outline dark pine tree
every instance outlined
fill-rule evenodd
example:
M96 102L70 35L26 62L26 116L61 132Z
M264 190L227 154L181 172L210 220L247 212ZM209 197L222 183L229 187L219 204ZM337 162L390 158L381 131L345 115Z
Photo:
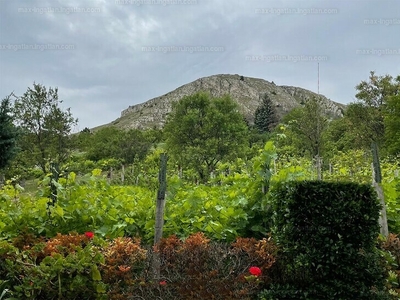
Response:
M262 97L262 102L255 112L255 119L254 123L257 130L261 133L267 133L272 131L277 124L277 117L275 109L272 101L268 95L264 94Z
M7 97L1 101L0 108L0 170L4 169L10 162L16 153L16 149L17 130L13 123L13 118L11 114L10 97Z

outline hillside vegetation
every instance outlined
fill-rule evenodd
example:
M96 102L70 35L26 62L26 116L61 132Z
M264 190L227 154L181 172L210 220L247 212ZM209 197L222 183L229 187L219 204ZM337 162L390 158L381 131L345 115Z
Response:
M22 299L129 299L137 296L143 299L241 299L398 299L400 291L400 215L400 129L400 76L378 76L371 72L369 78L356 86L358 102L348 104L340 118L328 110L324 98L314 95L282 115L271 93L262 93L247 117L233 96L205 91L196 91L173 102L162 127L144 129L107 126L94 131L87 128L78 134L70 135L71 126L76 122L70 110L62 111L56 90L35 84L21 97L11 95L2 101L0 113L0 145L3 180L0 193L0 300L5 295ZM165 179L166 185L162 238L154 247L157 201L163 194L159 191ZM162 176L160 156L167 154L166 177ZM288 93L300 93L297 88L280 87ZM383 192L384 199L377 199L379 187Z

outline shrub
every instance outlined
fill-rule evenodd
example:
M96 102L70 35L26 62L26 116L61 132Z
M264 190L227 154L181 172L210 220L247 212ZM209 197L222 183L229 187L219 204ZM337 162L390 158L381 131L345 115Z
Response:
M378 247L381 251L384 260L387 273L387 279L386 286L390 293L394 297L398 297L393 299L398 299L400 295L400 240L399 235L389 234L388 238L380 238Z
M20 245L24 249L21 251L8 243L3 241L1 246L0 259L2 263L1 279L8 279L11 287L13 296L20 299L102 299L105 291L104 286L101 282L100 274L98 270L97 265L103 262L103 257L98 248L92 245L91 241L87 236L74 234L64 235L58 234L57 236L45 242L41 242L33 245L32 244ZM3 277L4 271L8 273Z
M147 249L140 244L140 240L127 237L122 237L109 241L103 241L89 232L83 234L58 235L48 240L32 237L26 238L26 244L22 238L15 239L14 244L6 241L0 241L0 284L2 289L17 299L108 299L112 300L137 299L254 299L258 293L270 283L270 268L275 262L276 245L269 239L238 238L232 244L212 242L201 233L194 234L183 240L173 236L162 240L157 246ZM159 264L154 264L155 258L159 258Z
M379 254L375 246L375 242L379 231L378 221L380 206L375 193L371 186L352 183L332 183L316 181L293 182L280 183L271 191L272 201L275 210L273 233L277 243L281 250L278 254L279 264L283 275L269 291L264 292L268 299L379 299L379 294L384 288L385 273L379 262Z
M134 239L127 237L119 237L112 241L102 249L105 259L104 263L101 267L103 281L107 284L107 294L110 299L126 299L127 296L133 296L129 293L130 287L145 281L145 279L141 277L146 266L147 256L147 251L141 247L139 239Z
M161 265L161 277L166 280L167 286L178 299L252 299L269 280L268 271L275 261L276 248L270 239L257 240L250 238L239 238L231 244L213 243L201 233L197 233L182 241L173 236L161 241L154 250L160 255ZM251 267L258 270L262 273L259 277L250 273Z

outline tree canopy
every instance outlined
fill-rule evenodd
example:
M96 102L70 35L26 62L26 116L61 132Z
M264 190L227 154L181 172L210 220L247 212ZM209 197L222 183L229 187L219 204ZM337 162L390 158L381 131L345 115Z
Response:
M18 137L17 129L13 123L12 109L10 101L10 95L1 101L0 108L0 170L1 170L8 166L10 162L15 155L17 151L17 135Z
M87 151L87 158L91 160L96 161L103 159L114 158L124 163L131 164L136 158L141 160L145 158L150 148L159 141L156 131L152 130L142 131L137 129L123 130L116 127L104 127L92 133L85 132L81 132L77 138L82 140L80 143L82 148Z
M387 149L388 153L392 155L400 155L400 94L393 96L389 97L387 101L386 112L387 112L384 118L385 134L385 142Z
M243 155L244 150L247 146L247 135L248 129L244 120L238 109L237 104L228 96L220 98L212 98L209 94L203 93L196 93L196 94L184 97L173 105L173 109L169 116L166 124L164 130L168 152L174 157L181 166L188 167L192 167L198 174L200 180L205 181L216 166L218 162L228 160Z
M350 104L346 114L352 125L349 130L353 131L355 135L361 138L362 144L368 147L374 142L381 146L390 141L394 140L396 133L392 130L386 130L385 125L385 117L386 119L386 126L394 121L400 121L396 115L396 98L400 93L400 75L395 78L389 75L382 76L378 76L371 70L368 81L363 81L356 86L357 91L356 98L360 101ZM393 128L390 124L390 128Z
M287 137L284 142L285 144L289 144L293 147L292 149L298 152L309 153L313 158L322 154L323 144L323 135L328 126L328 120L321 104L318 100L313 98L306 102L304 106L294 109L282 119L282 122L287 125L282 127L286 128L285 133Z
M70 109L63 110L60 106L62 102L58 97L58 89L49 87L48 91L44 85L34 83L32 89L28 87L27 91L23 95L15 100L14 107L15 120L22 131L22 137L20 140L20 146L26 161L28 161L33 165L38 165L44 173L48 173L48 163L50 160L58 163L64 162L67 158L70 149L69 136L73 127L78 122L73 117Z
M275 109L272 101L268 95L269 94L264 94L262 97L262 102L255 112L255 117L254 124L260 133L268 133L272 131L277 124L277 117Z

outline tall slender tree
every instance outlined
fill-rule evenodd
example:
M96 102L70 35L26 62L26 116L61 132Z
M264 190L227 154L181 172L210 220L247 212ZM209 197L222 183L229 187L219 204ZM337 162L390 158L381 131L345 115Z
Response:
M45 174L49 171L48 164L50 160L57 163L62 163L67 159L70 148L69 134L78 120L74 118L69 108L64 111L60 106L62 102L58 97L58 89L49 88L48 91L44 85L34 83L32 89L30 88L20 97L15 100L14 109L15 118L22 131L23 136L21 140L21 150L26 153L26 157L32 165L38 165Z
M272 131L277 124L278 121L276 112L272 101L268 95L269 94L265 94L261 97L262 101L259 107L256 109L255 113L255 117L254 124L257 129L260 133L268 133Z
M389 111L393 108L391 100L396 102L396 98L400 93L400 75L395 78L389 75L381 76L376 76L372 70L368 81L363 81L356 86L357 91L356 98L360 101L352 105L358 107L358 113L349 114L350 119L354 125L354 130L360 134L364 132L362 141L367 145L370 144L371 146L373 161L373 183L382 204L381 217L380 215L381 234L388 236L388 228L384 195L381 185L381 178L380 161L378 148L383 145L388 132L385 128L385 117ZM392 125L389 121L389 126Z
M0 108L0 171L7 167L15 155L17 151L17 138L18 134L17 129L13 123L12 107L10 101L11 94L1 101Z

